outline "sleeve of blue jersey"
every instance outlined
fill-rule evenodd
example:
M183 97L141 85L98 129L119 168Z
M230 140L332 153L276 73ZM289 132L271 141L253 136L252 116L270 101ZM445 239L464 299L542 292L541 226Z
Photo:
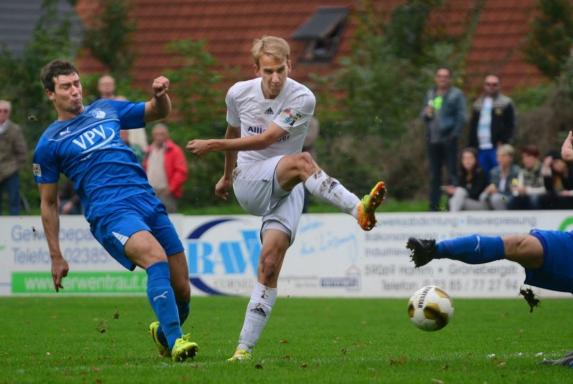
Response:
M141 128L145 126L145 122L144 118L145 114L145 102L139 102L135 103L127 101L108 100L112 106L117 112L120 120L120 124L122 129L128 129Z
M33 158L33 173L36 184L50 184L58 182L60 172L56 157L52 154L48 145L50 142L41 139L36 147Z

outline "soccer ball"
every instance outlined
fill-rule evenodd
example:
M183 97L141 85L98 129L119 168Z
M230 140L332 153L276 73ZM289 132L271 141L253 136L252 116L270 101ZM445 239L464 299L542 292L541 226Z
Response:
M409 300L408 307L408 315L413 324L420 329L427 331L435 331L441 329L446 326L453 316L454 310L452 301L447 293L439 287L433 286L425 286L414 293Z

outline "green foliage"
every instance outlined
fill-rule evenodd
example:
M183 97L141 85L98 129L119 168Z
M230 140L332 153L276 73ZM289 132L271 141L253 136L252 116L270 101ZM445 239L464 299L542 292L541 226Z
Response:
M219 85L223 77L217 70L217 62L214 56L209 53L206 46L206 42L202 40L196 41L189 39L171 42L167 48L169 52L180 56L180 66L176 69L167 71L167 76L172 82L171 92L176 96L179 104L186 106L178 110L184 123L190 125L190 135L212 134L209 127L204 124L223 117L224 109L223 97Z
M130 4L128 0L97 0L102 10L91 22L92 26L86 29L84 40L84 46L89 49L92 55L108 68L111 74L119 80L126 82L129 78L129 73L134 57L131 42L131 36L135 28L135 24L129 17Z
M542 84L537 86L520 89L516 89L512 92L511 96L518 111L521 113L530 111L540 107L545 103L556 88L555 84Z
M18 297L0 298L3 347L0 351L2 383L107 383L166 383L398 383L419 384L442 383L571 383L571 368L540 365L540 360L558 358L570 350L573 333L570 328L572 303L568 298L543 300L540 308L531 313L522 299L454 299L455 317L447 327L437 332L423 332L412 326L406 312L407 302L404 298L394 299L304 298L280 297L254 353L254 360L230 365L226 360L233 352L248 301L246 297L193 297L191 316L183 327L200 346L199 352L194 360L178 364L160 356L145 329L155 318L145 297L72 297L64 291L45 297Z
M573 41L573 8L569 0L539 0L537 7L539 13L532 23L524 49L526 60L537 67L544 75L551 79L555 79L560 74L561 69L570 53L571 46Z
M208 52L205 41L182 40L172 42L167 46L168 51L178 55L179 67L165 72L171 83L170 90L176 103L184 107L177 109L181 119L176 126L171 129L171 135L174 141L183 147L190 139L203 138L223 137L226 127L224 123L225 109L224 98L220 85L222 75L216 59ZM222 174L224 161L223 153L213 153L202 159L189 155L189 177L185 185L185 194L180 204L194 207L223 203L216 200L213 192L214 186Z

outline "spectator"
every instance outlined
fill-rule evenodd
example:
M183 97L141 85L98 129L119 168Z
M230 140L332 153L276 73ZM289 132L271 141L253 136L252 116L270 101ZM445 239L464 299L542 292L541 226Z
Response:
M316 117L312 117L309 125L308 132L303 144L302 152L306 152L310 153L312 157L316 160L317 158L315 149L314 145L319 135L320 131L320 125L319 121ZM311 193L305 187L304 192L304 200L302 212L307 213L311 197Z
M27 157L27 147L25 139L19 126L10 120L11 110L11 102L4 100L0 100L0 213L2 213L2 201L5 190L8 196L9 215L19 215L20 211L20 196L19 173L20 168L26 163Z
M451 85L451 70L445 67L439 67L435 75L435 87L429 90L426 95L422 118L427 128L428 153L430 166L431 177L429 202L431 211L438 211L441 194L441 184L442 168L445 163L448 173L449 185L458 185L457 166L457 156L458 140L466 120L466 108L464 96L460 89Z
M121 138L124 142L134 153L137 159L138 163L142 164L144 157L145 153L143 149L137 144L132 144L129 140L129 131L131 130L120 130L120 136Z
M182 149L178 146L170 139L168 129L166 125L160 123L153 126L152 135L153 140L146 152L144 160L144 167L147 171L149 182L153 188L158 197L166 207L168 213L176 212L177 205L177 201L182 195L183 183L187 180L188 168L187 163Z
M444 191L452 197L449 200L449 208L452 212L464 210L484 210L488 207L484 202L479 200L480 195L487 186L487 178L485 174L478 164L477 159L477 153L475 149L471 148L465 148L462 152L460 162L460 184L457 186L447 186L443 187Z
M544 178L544 183L547 193L540 198L540 204L542 209L573 209L573 176L570 170L558 151L550 151L543 161L542 174Z
M502 210L507 209L507 204L513 193L513 186L517 181L520 170L518 166L513 164L514 152L514 148L508 144L503 144L497 148L497 159L498 165L491 170L490 175L490 183L480 196L480 200L486 202L489 208L495 210Z
M509 200L508 209L517 210L536 209L540 209L540 196L545 193L544 179L541 173L541 163L539 159L540 154L538 148L534 145L527 145L522 150L522 167L519 173L518 179L513 191L513 197Z
M98 80L98 84L97 88L100 98L105 99L116 99L116 90L115 79L110 75L102 75Z
M105 99L121 100L123 101L127 100L124 96L116 95L116 86L115 79L110 75L107 74L100 77L98 81L98 87L97 87L100 98ZM145 128L141 128L133 129L129 129L127 133L129 137L129 143L134 146L139 146L144 152L147 147L147 137L146 133Z
M469 146L478 149L478 161L482 169L488 174L497 165L496 156L496 148L502 144L509 144L513 136L515 128L515 114L512 100L508 97L500 93L500 81L498 76L494 75L489 75L485 77L484 86L484 93L473 103L473 110L470 122L469 139Z

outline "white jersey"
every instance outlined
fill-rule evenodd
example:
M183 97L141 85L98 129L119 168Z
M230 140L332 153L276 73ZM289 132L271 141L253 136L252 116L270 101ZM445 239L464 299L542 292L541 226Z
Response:
M262 78L256 78L251 80L239 82L232 86L229 90L226 97L227 113L227 123L231 126L240 128L242 137L262 134L273 122L288 133L266 148L254 151L239 151L237 163L240 165L268 159L277 156L301 152L311 119L314 113L315 103L315 96L307 87L288 77L279 95L274 99L265 99L262 90Z

